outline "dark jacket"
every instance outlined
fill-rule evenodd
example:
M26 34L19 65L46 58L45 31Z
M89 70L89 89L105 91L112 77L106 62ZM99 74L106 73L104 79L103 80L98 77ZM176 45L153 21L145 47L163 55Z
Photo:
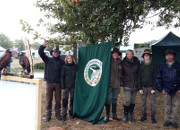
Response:
M45 69L44 78L47 82L52 83L60 83L61 79L60 81L61 77L61 69L64 63L64 61L62 59L61 60L59 56L58 58L52 57L52 58L45 55L44 51L45 47L44 46L40 46L39 50L38 51L39 54L42 59L45 63Z
M142 62L139 69L138 80L138 88L140 91L143 87L147 88L148 87L152 87L153 90L156 90L156 79L157 69L156 65L151 62L151 63L147 65L143 62Z
M134 57L133 61L132 63L128 62L127 58L126 57L123 59L122 66L122 71L123 79L122 77L123 85L124 89L135 90L139 89L138 88L138 75L139 67L140 63L137 57Z
M121 61L119 57L116 61L112 58L111 61L111 67L110 78L110 82L109 87L114 88L119 88L120 86L121 84L122 86L122 59Z
M163 89L164 90L170 95L174 95L179 89L180 91L180 62L179 64L176 60L175 63L170 67L165 63L161 64L159 68L158 73L156 78L157 88L161 93Z
M61 85L62 89L66 89L66 88L70 89L75 87L75 81L77 69L77 65L73 63L74 64L67 64L63 65L61 73Z

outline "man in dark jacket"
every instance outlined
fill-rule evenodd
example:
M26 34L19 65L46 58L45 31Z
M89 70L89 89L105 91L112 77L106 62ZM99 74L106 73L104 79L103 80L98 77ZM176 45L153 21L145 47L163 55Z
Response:
M155 92L156 88L156 65L152 63L152 54L150 50L149 49L145 49L143 55L142 54L143 60L143 61L140 66L139 70L138 81L138 86L139 92L141 95L141 99L142 103L141 104L142 118L138 121L142 122L146 120L147 119L146 108L147 97L149 96L150 100L151 108L151 119L153 124L157 124L157 121L155 120L156 108Z
M104 119L104 121L105 123L109 121L110 113L110 107L112 103L112 113L113 119L118 120L120 120L120 117L118 117L116 112L117 104L117 99L118 95L120 92L120 86L122 83L122 60L119 58L120 54L119 50L118 48L114 48L112 52L111 63L110 81L110 82L108 90L107 97L105 105L106 109L106 115Z
M133 113L135 105L135 101L138 88L138 76L139 66L140 64L138 58L134 56L134 52L131 50L127 50L126 55L127 56L123 59L122 68L122 74L123 78L122 78L124 90L125 97L124 110L124 117L123 121L126 122L128 121L128 114L129 112L129 117L130 121L134 122L135 120L133 116Z
M176 55L174 51L170 49L167 49L164 54L166 61L166 62L160 65L159 70L157 76L157 81L156 79L157 84L157 88L164 96L165 117L165 119L164 126L166 127L170 125L171 125L175 128L178 128L177 120L178 112L178 106L180 94L180 64L176 61L174 59L175 55Z
M41 45L38 52L40 56L45 63L45 72L44 77L47 82L46 95L46 117L44 121L48 123L51 118L52 107L53 93L54 91L55 93L55 114L58 120L62 120L60 112L61 106L61 83L60 85L61 77L61 69L64 63L64 61L60 59L60 54L59 47L55 47L51 50L50 54L54 57L51 58L45 55L44 50L48 43L48 42L49 41L45 40L43 45Z

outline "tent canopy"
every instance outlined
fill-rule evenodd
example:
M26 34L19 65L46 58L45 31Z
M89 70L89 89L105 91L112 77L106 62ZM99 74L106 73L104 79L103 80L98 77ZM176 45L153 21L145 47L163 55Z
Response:
M170 31L167 35L160 40L153 44L155 46L180 46L180 37L177 36L171 32Z
M153 63L157 64L161 64L165 59L164 60L164 55L163 55L166 49L171 49L175 51L176 53L176 57L174 58L178 61L180 61L180 37L177 36L171 32L170 31L167 35L157 42L152 45L151 46L153 57Z

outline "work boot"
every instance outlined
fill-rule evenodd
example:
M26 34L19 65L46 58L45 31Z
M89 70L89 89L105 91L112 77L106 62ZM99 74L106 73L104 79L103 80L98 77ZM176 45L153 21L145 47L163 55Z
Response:
M74 119L73 110L69 110L69 113L70 119Z
M113 119L120 121L121 119L121 118L117 116L116 112L117 104L116 103L112 103L112 109Z
M138 121L141 122L142 122L148 119L146 118L148 117L145 116L141 117L142 118Z
M133 116L133 112L134 110L135 104L131 104L129 107L129 118L131 122L135 122L136 121Z
M61 113L60 115L60 110L55 110L55 115L56 117L59 121L62 120Z
M167 127L171 125L171 122L167 121L165 121L163 125L165 127Z
M123 122L125 122L125 124L128 120L129 107L130 106L125 106L124 104L124 115Z
M175 122L174 121L171 125L175 128L177 129L178 128L178 124Z
M154 116L151 116L151 120L153 124L157 124L157 122Z
M105 123L109 122L110 112L110 104L106 105L105 104L106 110L106 116L104 117L104 121Z
M52 116L51 111L47 111L46 114L46 119L45 117L44 122L49 122L51 119L51 114Z

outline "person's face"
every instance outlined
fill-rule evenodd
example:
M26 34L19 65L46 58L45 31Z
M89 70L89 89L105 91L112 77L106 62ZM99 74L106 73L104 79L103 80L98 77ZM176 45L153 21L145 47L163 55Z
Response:
M73 61L72 57L70 56L68 56L67 59L68 64L71 64Z
M134 54L132 52L128 51L126 54L126 56L130 61L134 56Z
M145 54L144 56L144 60L147 61L148 61L152 58L151 57L149 54Z
M59 51L53 51L52 53L53 57L59 57Z
M112 54L113 59L117 59L119 55L117 54L119 53L115 52Z
M168 62L172 62L174 59L174 55L172 54L167 54L166 53L165 58Z

